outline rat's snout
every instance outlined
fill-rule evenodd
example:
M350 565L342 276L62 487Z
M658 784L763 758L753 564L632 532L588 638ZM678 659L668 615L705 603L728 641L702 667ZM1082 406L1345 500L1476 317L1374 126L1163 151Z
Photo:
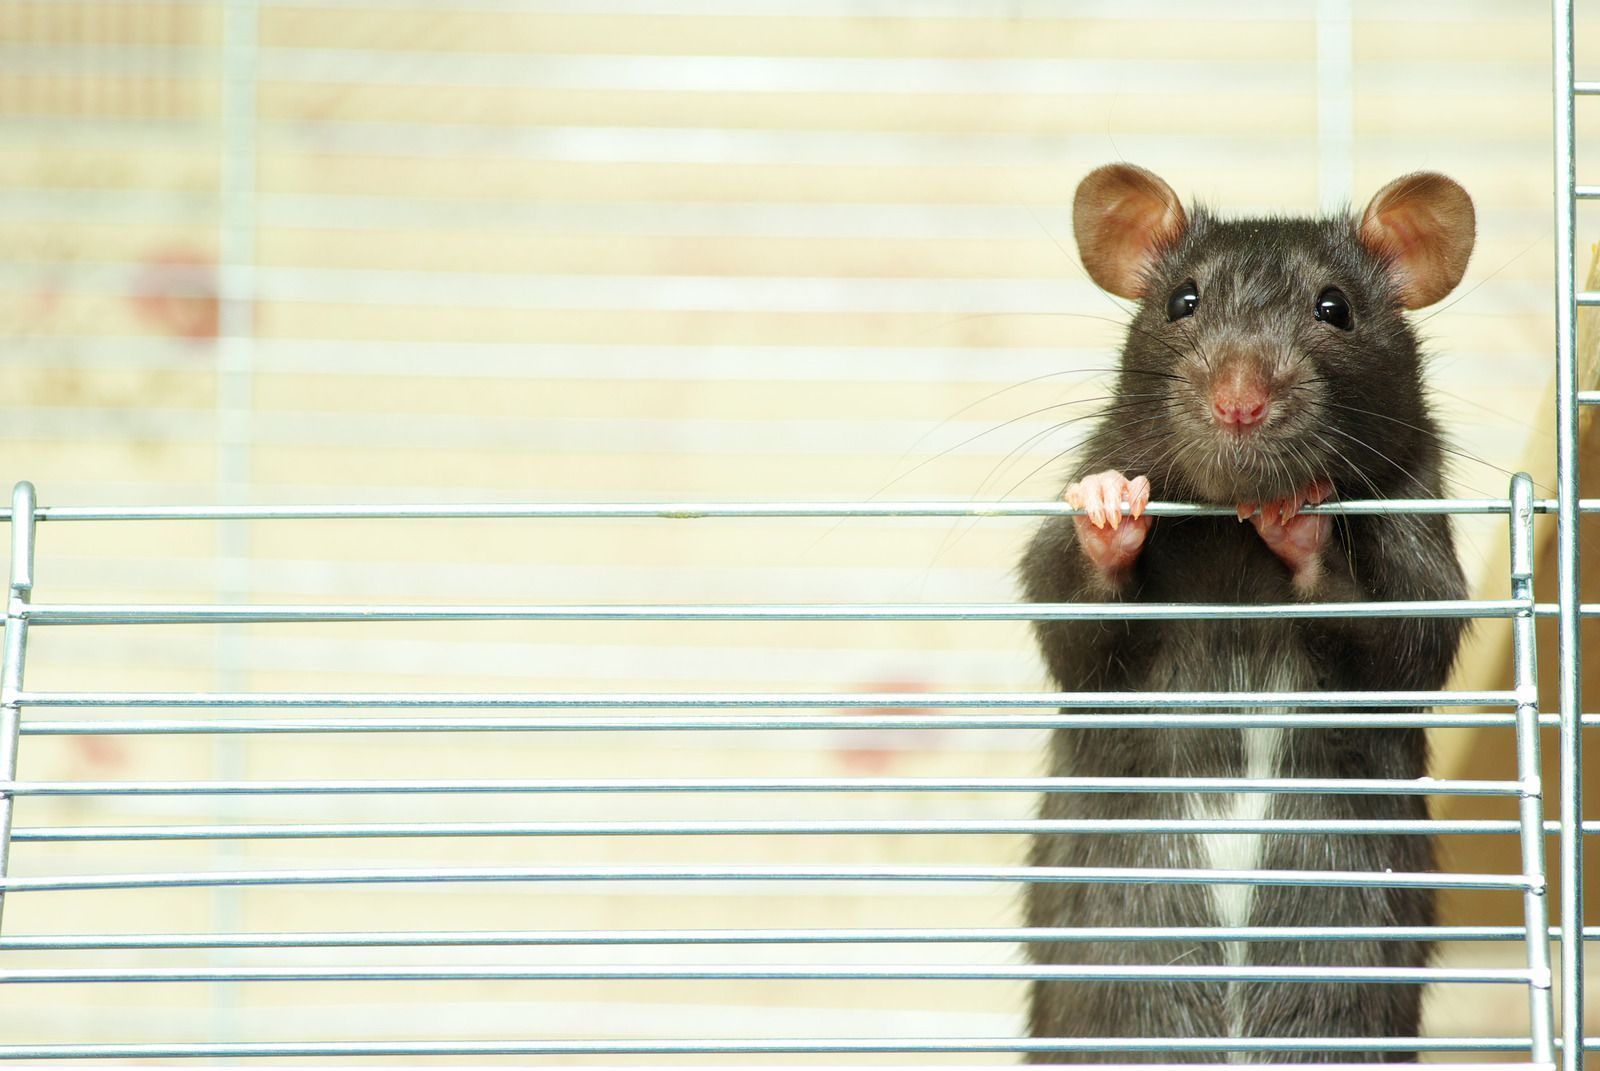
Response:
M1271 410L1271 396L1266 375L1251 362L1236 360L1224 363L1212 380L1210 387L1211 415L1218 427L1225 431L1241 435L1253 432L1265 422Z

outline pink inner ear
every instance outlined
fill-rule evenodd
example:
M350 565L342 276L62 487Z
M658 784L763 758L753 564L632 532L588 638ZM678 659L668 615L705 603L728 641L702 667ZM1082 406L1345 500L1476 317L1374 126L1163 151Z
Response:
M1368 250L1388 261L1390 273L1399 286L1401 302L1407 308L1420 308L1441 299L1459 283L1474 244L1475 218L1470 198L1457 184L1440 174L1416 173L1393 181L1376 195L1364 215L1358 234Z
M1145 274L1162 247L1180 237L1186 222L1183 209L1170 188L1156 175L1131 165L1111 165L1090 174L1080 186L1074 205L1074 225L1084 266L1096 283L1110 292L1128 298L1144 297Z
M1108 223L1120 230L1123 244L1122 255L1127 290L1134 297L1145 297L1145 272L1153 263L1162 247L1173 241L1181 231L1184 222L1181 207L1142 191L1125 199L1108 216Z
M1146 198L1129 198L1114 215L1114 223L1126 232L1129 249L1140 261L1149 261L1175 230L1173 214L1164 202Z
M1402 258L1414 252L1423 240L1423 231L1416 224L1414 211L1394 211L1379 214L1373 221L1375 228L1382 233L1381 243L1391 255Z

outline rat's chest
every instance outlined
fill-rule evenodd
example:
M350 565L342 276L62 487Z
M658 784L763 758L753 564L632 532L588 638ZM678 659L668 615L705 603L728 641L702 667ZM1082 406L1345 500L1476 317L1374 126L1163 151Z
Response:
M1142 690L1178 692L1231 692L1248 696L1255 693L1314 690L1319 687L1318 672L1312 653L1306 646L1306 634L1291 621L1282 619L1236 620L1165 621L1154 624L1141 639L1147 655L1141 660L1145 680L1127 685Z
M1220 623L1210 621L1181 623L1166 632L1169 649L1150 683L1153 690L1259 693L1315 690L1317 684L1315 667L1291 623L1281 621ZM1168 759L1176 769L1188 768L1196 774L1258 780L1293 776L1290 732L1282 728L1269 727L1237 730L1201 730L1169 736L1171 743L1207 741L1201 754L1170 754ZM1185 816L1196 820L1247 823L1273 817L1274 795L1261 792L1191 794L1184 799ZM1261 867L1265 845L1261 834L1215 831L1199 835L1197 845L1204 867L1221 870L1251 870ZM1242 926L1249 922L1254 898L1248 885L1211 886L1213 905L1221 925ZM1260 714L1288 714L1284 707L1239 707Z
M1152 527L1140 557L1136 602L1189 602L1235 604L1291 603L1296 597L1289 569L1266 545L1251 525L1226 517L1159 518Z

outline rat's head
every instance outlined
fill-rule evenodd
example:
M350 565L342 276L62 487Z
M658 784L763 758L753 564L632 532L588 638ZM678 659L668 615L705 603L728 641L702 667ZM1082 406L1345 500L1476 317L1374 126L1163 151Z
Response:
M1402 314L1443 299L1461 279L1475 239L1473 203L1460 186L1440 174L1416 172L1380 189L1360 218L1218 220L1202 211L1187 213L1169 186L1149 171L1122 164L1098 168L1081 182L1074 201L1074 224L1082 262L1095 282L1111 293L1139 301L1124 351L1120 390L1129 444L1152 478L1174 491L1222 503L1285 498L1320 477L1355 492L1407 485L1403 470L1420 437L1434 436L1423 397L1417 340Z

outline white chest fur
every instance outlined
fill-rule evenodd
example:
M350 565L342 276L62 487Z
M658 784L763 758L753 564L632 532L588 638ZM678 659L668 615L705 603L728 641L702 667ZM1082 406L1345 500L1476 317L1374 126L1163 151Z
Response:
M1263 835L1246 833L1202 833L1201 844L1205 866L1220 870L1248 870L1261 868L1264 845ZM1251 780L1279 776L1283 762L1284 730L1276 728L1242 730L1243 775ZM1257 820L1269 817L1273 797L1265 792L1193 797L1192 817L1200 819ZM1243 884L1210 885L1217 926L1240 927L1250 926L1255 886ZM1223 944L1224 962L1230 966L1243 966L1247 961L1247 945L1241 941ZM1230 1032L1237 1034L1241 1026L1238 986L1229 986Z
M1260 868L1264 844L1261 834L1208 833L1202 835L1202 848L1208 867L1224 870L1244 870ZM1243 730L1244 777L1254 780L1277 776L1280 769L1283 729L1270 728ZM1266 793L1196 796L1196 818L1239 820L1258 820L1267 817L1272 797ZM1211 886L1219 925L1230 927L1249 925L1253 886L1233 884Z

